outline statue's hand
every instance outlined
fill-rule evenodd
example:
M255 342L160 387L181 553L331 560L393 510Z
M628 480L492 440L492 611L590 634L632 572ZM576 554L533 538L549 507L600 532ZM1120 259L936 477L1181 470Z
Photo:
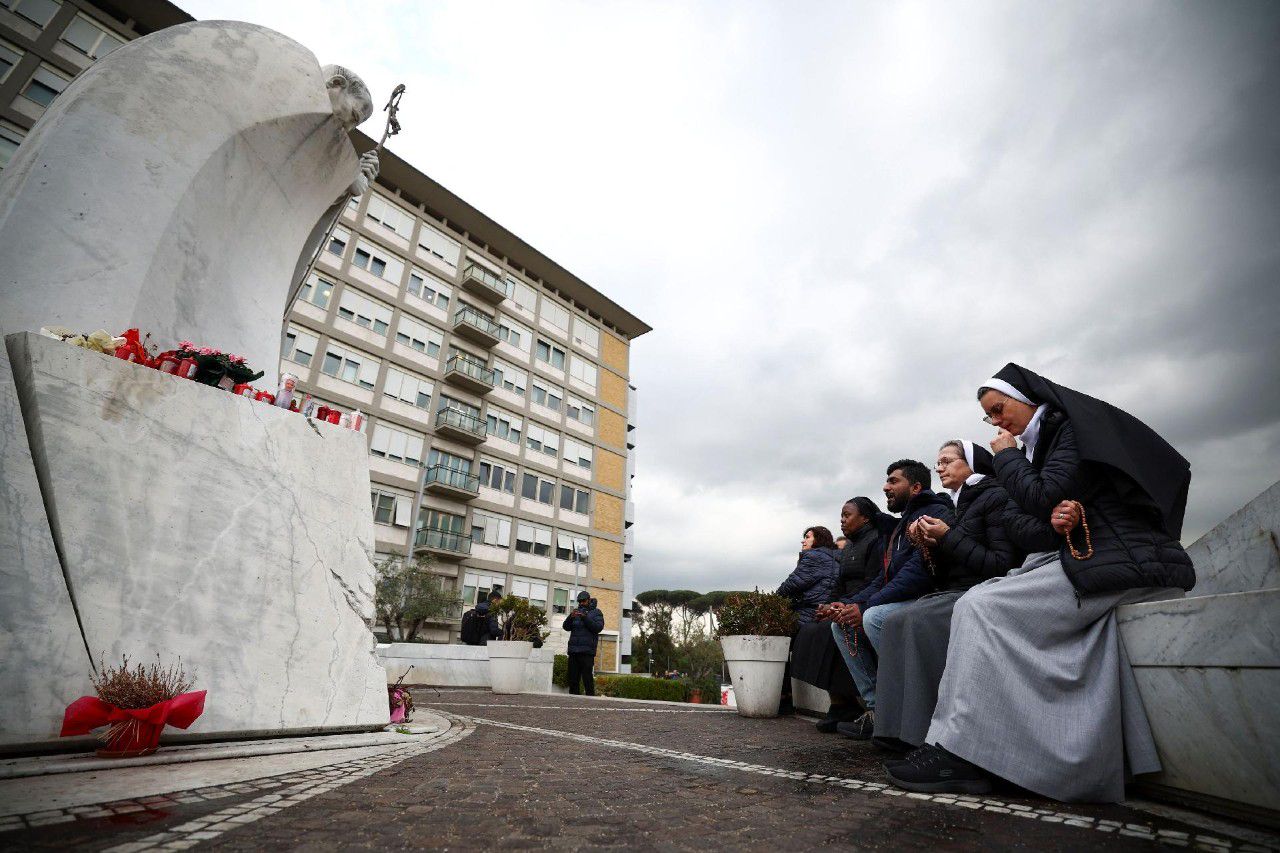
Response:
M361 155L359 163L359 173L346 192L351 196L358 197L364 194L380 172L380 163L378 153L373 149Z

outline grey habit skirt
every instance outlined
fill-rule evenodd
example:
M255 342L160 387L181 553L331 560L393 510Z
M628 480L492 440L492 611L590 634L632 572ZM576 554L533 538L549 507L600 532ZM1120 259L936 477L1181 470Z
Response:
M1144 588L1077 597L1057 554L1036 554L1006 576L977 585L956 601L951 621L948 655L927 739L990 772L1041 795L1068 802L1118 802L1123 800L1126 774L1150 773L1161 767L1139 692L1119 635L1113 608L1122 604L1183 596L1181 589Z

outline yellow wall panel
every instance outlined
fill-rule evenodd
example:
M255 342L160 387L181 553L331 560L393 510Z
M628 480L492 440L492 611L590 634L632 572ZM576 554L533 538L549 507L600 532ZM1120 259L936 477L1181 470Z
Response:
M621 543L603 539L592 537L591 542L591 556L588 578L611 583L622 583L623 547Z
M600 409L598 413L599 437L602 441L617 447L625 447L626 441L626 419L621 415L608 409Z
M619 491L623 491L625 483L625 458L618 454L596 447L594 464L596 475L596 481L603 486Z
M604 363L618 371L625 374L628 369L629 346L627 342L617 338L605 331L601 336L601 356Z
M606 369L599 372L599 382L600 400L622 411L627 411L627 398L628 386L626 380Z

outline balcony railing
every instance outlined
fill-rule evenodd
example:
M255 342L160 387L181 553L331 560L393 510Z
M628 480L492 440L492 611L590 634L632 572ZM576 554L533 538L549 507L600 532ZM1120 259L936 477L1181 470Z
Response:
M453 408L443 408L437 414L435 421L435 426L437 430L444 428L468 434L479 440L484 440L487 436L487 425L483 420L466 412Z
M464 556L470 553L472 540L470 536L446 530L426 527L418 529L415 538L415 547L422 548Z
M458 353L446 360L445 373L446 379L451 378L450 374L456 374L452 378L463 380L461 384L478 391L484 392L493 389L495 382L495 373L481 362L473 358Z
M499 276L476 264L470 264L463 270L462 283L464 288L495 304L500 302L509 295L507 282Z
M474 495L479 495L479 477L471 474L441 465L436 465L428 468L425 473L425 485L435 484Z
M475 341L491 346L501 339L499 326L491 317L469 306L464 306L455 313L453 327L455 332Z

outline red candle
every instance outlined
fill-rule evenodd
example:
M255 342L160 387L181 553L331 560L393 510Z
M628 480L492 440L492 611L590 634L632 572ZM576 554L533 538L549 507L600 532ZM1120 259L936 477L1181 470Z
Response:
M275 395L269 392L263 390L257 392L254 396L255 400L267 402L272 405L275 399Z
M342 416L342 414L339 410L333 409L328 412L327 418L328 422L335 425L339 424Z
M180 362L177 369L177 375L183 378L194 379L198 369L198 364L194 358L187 357Z
M181 360L174 354L166 354L160 360L158 368L161 372L169 374L177 374Z

